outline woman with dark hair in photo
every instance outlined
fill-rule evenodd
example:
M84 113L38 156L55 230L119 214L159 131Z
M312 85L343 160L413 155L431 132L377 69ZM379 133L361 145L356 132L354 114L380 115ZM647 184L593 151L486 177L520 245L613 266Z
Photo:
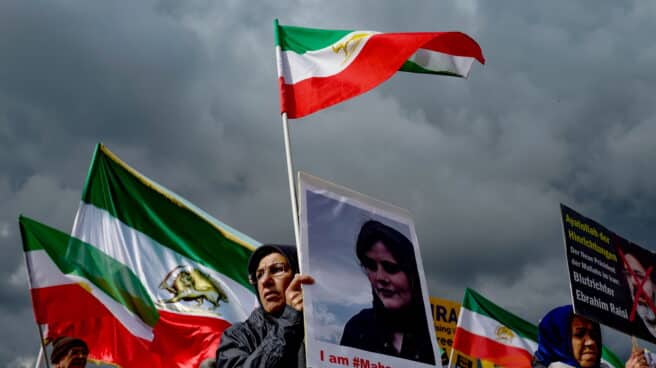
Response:
M361 227L356 244L356 254L364 272L370 281L373 299L373 307L362 310L348 321L344 329L340 344L346 346L435 365L435 359L421 291L418 271L412 243L402 234L396 230L377 221L369 220Z
M563 368L567 367L584 368L603 368L608 366L601 362L602 354L602 343L600 325L596 322L574 313L571 305L565 305L554 309L547 313L539 323L538 336L538 349L533 356L532 368ZM625 366L627 368L648 368L642 349L633 351Z

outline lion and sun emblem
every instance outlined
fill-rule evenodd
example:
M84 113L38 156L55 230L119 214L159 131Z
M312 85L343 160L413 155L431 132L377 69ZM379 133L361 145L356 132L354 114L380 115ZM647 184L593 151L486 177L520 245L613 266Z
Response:
M195 309L205 309L217 313L221 303L228 303L228 297L218 281L214 279L209 275L194 267L179 265L168 273L159 285L159 288L165 290L171 294L170 298L159 301L165 304L184 303L188 307Z

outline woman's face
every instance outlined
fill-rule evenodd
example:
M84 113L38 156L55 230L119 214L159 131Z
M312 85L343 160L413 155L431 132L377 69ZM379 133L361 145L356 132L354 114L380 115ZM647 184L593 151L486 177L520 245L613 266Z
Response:
M571 325L572 345L572 349L574 357L581 367L584 368L595 367L598 361L600 349L598 338L596 334L593 322L585 318L575 315L572 319Z
M382 242L378 241L365 253L362 263L374 291L385 307L390 310L398 310L410 305L412 297L412 289L411 284L405 272L401 270L400 266L396 260Z

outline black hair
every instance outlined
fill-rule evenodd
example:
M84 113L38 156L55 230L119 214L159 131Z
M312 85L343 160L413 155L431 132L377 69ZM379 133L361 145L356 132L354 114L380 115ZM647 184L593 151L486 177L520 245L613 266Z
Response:
M88 346L82 339L65 336L61 336L63 337L59 337L53 341L53 346L51 354L51 363L56 364L69 353L67 352L75 347L82 347L88 355Z
M381 242L392 255L394 257L402 271L406 274L411 284L412 292L412 303L420 305L423 315L423 308L421 290L416 260L414 253L413 245L407 237L395 229L380 222L375 220L369 220L363 224L358 235L356 245L356 255L361 264L365 257L365 253L369 251L376 242ZM382 307L382 303L373 292L374 302L374 307Z

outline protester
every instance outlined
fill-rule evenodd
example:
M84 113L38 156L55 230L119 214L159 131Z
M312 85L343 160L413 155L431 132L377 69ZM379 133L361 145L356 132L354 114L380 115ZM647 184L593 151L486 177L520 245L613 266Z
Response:
M564 367L587 368L599 368L608 366L601 362L602 354L602 342L600 325L581 316L573 313L572 305L565 305L552 310L539 322L538 339L538 349L534 355L532 364L532 368L551 368ZM629 368L649 368L642 350L634 349L624 367Z
M216 364L216 360L211 358L206 358L208 359L203 360L199 366L198 368L214 368Z
M400 232L377 221L369 220L361 227L356 244L356 255L371 285L373 300L372 308L363 309L349 320L344 328L340 344L364 350L422 362L433 365L435 361L420 284L418 271L412 243Z
M218 368L256 367L267 368L284 368L305 367L304 331L303 320L303 297L301 285L315 282L310 276L300 275L296 250L294 246L276 245L263 245L255 250L249 259L248 268L249 280L256 287L260 306L253 311L246 321L235 324L224 331L217 353L216 363Z
M51 355L51 362L54 368L81 368L86 366L89 350L85 342L80 339L69 337L61 337L54 340Z

